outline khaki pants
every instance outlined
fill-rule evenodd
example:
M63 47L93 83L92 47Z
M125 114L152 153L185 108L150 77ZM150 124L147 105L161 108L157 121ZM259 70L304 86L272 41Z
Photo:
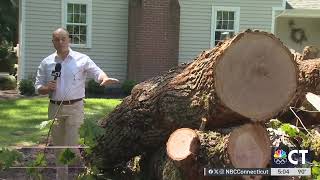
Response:
M77 146L79 141L79 128L83 122L84 116L84 106L83 101L78 101L71 105L61 105L58 114L57 112L56 120L52 128L52 132L51 133L54 146ZM57 171L57 179L62 180L68 180L68 167L59 162L59 155L65 149L57 148L55 151ZM53 119L58 109L59 105L49 103L48 112L48 118ZM69 148L77 154L79 154L75 148Z

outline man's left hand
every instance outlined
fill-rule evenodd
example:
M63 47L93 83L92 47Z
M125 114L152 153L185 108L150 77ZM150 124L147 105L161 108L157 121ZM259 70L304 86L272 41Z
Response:
M114 78L110 78L106 77L105 79L104 77L100 84L100 86L106 86L111 84L115 84L119 83L119 80Z

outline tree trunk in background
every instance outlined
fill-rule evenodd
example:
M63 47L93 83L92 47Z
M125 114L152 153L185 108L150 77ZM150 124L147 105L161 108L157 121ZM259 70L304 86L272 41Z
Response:
M294 102L293 106L298 107L305 101L305 95L307 92L311 92L316 94L320 94L320 86L318 86L320 77L320 70L319 72L320 64L320 58L316 59L318 52L314 47L310 46L306 46L304 49L302 54L295 52L292 53L294 57L295 62L297 62L299 71L299 78L296 98L292 101Z
M297 93L299 96L295 102L295 106L298 107L302 104L306 104L303 102L307 99L305 99L305 95L307 92L311 92L315 94L320 94L320 85L319 87L320 79L320 59L311 59L307 60L304 60L299 63L299 78L298 93Z
M167 73L136 85L129 96L107 117L103 119L101 124L105 131L104 135L98 139L98 143L93 150L92 158L98 167L105 170L114 168L122 165L135 155L153 151L162 146L173 131L182 127L199 128L202 117L208 120L207 126L210 130L215 127L229 127L250 121L263 121L269 119L288 107L295 95L297 84L297 67L289 50L276 38L271 34L263 32L256 32L246 31L210 50L202 52L192 63L171 70Z
M311 92L315 94L320 95L320 59L309 59L305 60L301 54L295 53L295 59L298 63L299 73L299 78L297 91L296 96L292 102L291 106L299 108L303 106L304 109L314 111L312 110L317 110L306 100L305 96L307 92ZM320 114L318 113L307 112L301 111L297 109L293 109L303 122L305 126L309 126L320 123ZM280 118L280 120L291 123L296 124L297 119L291 111L287 111L287 112L283 114Z

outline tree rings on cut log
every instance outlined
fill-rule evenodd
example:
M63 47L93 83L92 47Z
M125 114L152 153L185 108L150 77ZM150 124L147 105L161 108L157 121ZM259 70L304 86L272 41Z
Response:
M217 60L215 76L215 85L217 95L225 106L238 113L255 121L260 121L265 120L277 114L287 107L293 98L297 88L297 68L292 55L288 49L276 38L272 34L257 32L245 32L242 36L238 36L232 40L225 51L222 47L221 54Z
M269 138L268 133L265 128L258 124L247 124L233 130L230 135L227 149L232 165L236 168L265 168L270 161L271 157L271 143Z
M177 162L181 161L182 164L192 161L193 161L193 159L198 153L200 145L200 141L198 136L194 130L187 128L182 128L173 132L170 136L168 140L166 145L167 151L168 156L174 161ZM179 163L175 165L179 165L181 163Z

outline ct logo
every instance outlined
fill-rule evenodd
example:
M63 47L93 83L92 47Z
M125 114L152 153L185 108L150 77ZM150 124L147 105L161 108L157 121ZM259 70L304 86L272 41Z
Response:
M276 165L281 165L286 164L289 159L290 164L297 165L299 162L297 157L301 157L301 164L306 164L306 155L309 153L308 150L291 150L287 155L286 151L282 150L283 149L279 149L274 152L273 159L274 163L278 164Z
M293 155L294 157L294 154L301 154L301 161L302 159L301 163L304 164L306 164L306 154L308 154L308 150L293 150L289 152L288 156L289 162L295 165L297 165L299 161L292 158Z

